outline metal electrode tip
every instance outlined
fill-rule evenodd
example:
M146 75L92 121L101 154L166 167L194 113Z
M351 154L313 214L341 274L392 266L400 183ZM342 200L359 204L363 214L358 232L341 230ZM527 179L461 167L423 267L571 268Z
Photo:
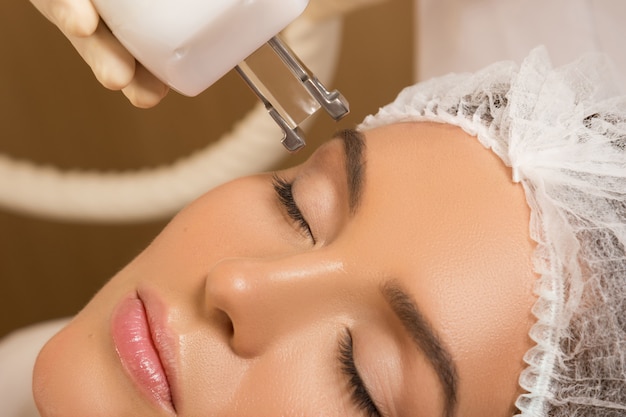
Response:
M263 103L272 119L278 124L284 133L282 143L289 152L295 152L304 147L306 143L302 131L299 126L322 107L334 120L339 120L349 113L349 104L342 94L337 91L328 91L322 83L314 76L310 72L289 47L276 36L270 40L238 65L236 69L252 90Z

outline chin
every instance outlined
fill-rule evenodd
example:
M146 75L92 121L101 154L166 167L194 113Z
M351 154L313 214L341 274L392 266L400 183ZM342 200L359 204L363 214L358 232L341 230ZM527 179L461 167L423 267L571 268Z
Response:
M71 346L66 345L68 326L67 326L47 342L38 355L34 368L33 377L33 396L41 417L57 417L68 416L73 412L72 405L71 387L74 373L76 373L76 364L71 364L69 359L73 354ZM74 397L79 396L74 393Z
M107 337L94 324L77 318L47 342L39 354L35 364L33 376L33 395L41 417L115 417L143 415L128 398L133 389L120 367L115 365L114 351L109 351Z

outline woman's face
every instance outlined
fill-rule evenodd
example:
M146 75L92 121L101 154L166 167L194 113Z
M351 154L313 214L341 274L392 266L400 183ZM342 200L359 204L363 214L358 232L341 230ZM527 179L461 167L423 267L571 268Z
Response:
M529 260L533 245L528 236L529 213L521 186L511 183L509 170L474 138L451 126L409 122L376 129L363 133L345 132L319 149L305 164L285 171L240 179L209 192L181 212L142 254L116 275L62 332L53 338L42 351L35 368L34 393L43 417L204 416L425 416L506 416L512 411L523 354L531 345L528 335L531 317L533 275Z

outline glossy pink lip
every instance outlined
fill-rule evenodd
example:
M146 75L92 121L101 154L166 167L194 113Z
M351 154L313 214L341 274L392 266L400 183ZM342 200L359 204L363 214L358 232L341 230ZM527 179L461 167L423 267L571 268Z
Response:
M114 312L112 318L112 337L118 355L124 368L131 378L143 393L155 403L172 414L175 412L170 385L167 374L166 369L173 362L167 355L173 352L171 348L164 323L157 321L158 317L151 317L143 301L136 295L123 299Z

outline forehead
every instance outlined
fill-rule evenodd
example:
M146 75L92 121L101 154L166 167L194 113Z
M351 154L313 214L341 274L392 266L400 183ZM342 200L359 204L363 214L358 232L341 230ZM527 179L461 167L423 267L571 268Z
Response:
M408 269L430 270L441 283L451 270L455 270L454 285L459 288L464 282L469 286L494 278L489 285L496 286L504 279L492 277L519 268L524 270L528 267L530 252L533 246L528 234L529 212L522 186L512 182L510 171L495 154L483 147L475 138L452 126L426 123L409 123L388 126L366 132L366 174L362 205L354 222L360 225L354 229L364 233L363 240L385 242L373 251L383 255L387 250L393 253L395 259L402 259Z
M530 259L534 245L528 236L529 212L522 186L512 182L510 171L493 152L486 149L475 138L452 126L426 123L405 123L366 131L366 177L362 204L353 229L362 235L357 239L361 244L370 269L383 268L381 274L399 279L412 294L436 329L441 329L443 338L458 361L462 380L476 382L483 378L485 400L496 391L503 379L494 377L491 371L510 376L511 389L515 388L522 355L528 347L528 329L531 317L533 275ZM511 354L499 363L504 348ZM467 397L481 398L480 393L473 392ZM485 372L485 364L490 364L490 372ZM520 357L518 364L512 357Z
M408 216L427 215L433 219L439 218L456 227L465 219L485 220L485 226L491 223L510 223L511 217L502 209L512 197L517 202L522 202L522 208L527 213L522 186L511 181L511 172L495 154L482 146L477 139L454 126L430 123L402 123L383 127L365 132L367 147L366 155L367 191L372 190L368 197L368 203L389 205L393 200L399 214L403 213ZM377 198L383 192L386 199ZM400 202L411 206L398 206ZM419 210L411 212L409 208Z
M472 232L479 228L487 235L497 238L517 220L525 231L528 224L528 213L522 187L511 181L511 172L494 153L486 149L473 137L454 126L430 123L406 123L391 125L365 132L367 146L365 201L377 214L390 213L397 219L406 219L405 227L412 226L414 232L420 229L430 229L437 225L436 235L442 238L452 235L457 241L461 240L459 234Z

